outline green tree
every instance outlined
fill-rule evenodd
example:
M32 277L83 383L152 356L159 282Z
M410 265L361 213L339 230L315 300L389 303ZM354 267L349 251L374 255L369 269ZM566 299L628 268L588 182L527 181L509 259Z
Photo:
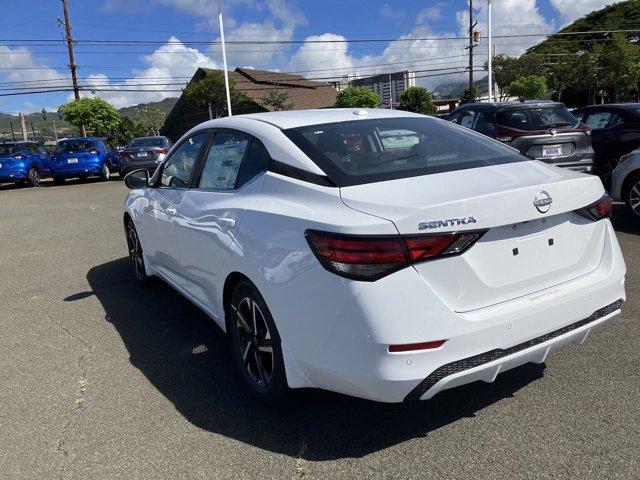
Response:
M210 102L215 118L226 115L227 109L227 105L224 75L222 71L215 70L208 72L204 79L195 80L188 83L184 89L184 94L188 101L193 107L198 108L206 109ZM232 108L246 105L250 103L250 99L242 92L236 89L234 80L230 80L230 93Z
M376 93L366 88L360 87L352 87L350 86L338 92L335 106L339 108L377 108L380 104L380 98Z
M470 86L464 88L460 95L460 105L475 102L479 98L481 94L480 89L475 85Z
M433 102L432 96L430 91L423 87L410 87L400 95L399 109L416 113L427 114L432 114L436 113L437 109Z
M294 106L294 102L290 99L288 93L281 91L275 85L274 88L270 90L263 95L261 99L261 103L265 106L271 107L275 111L291 110Z
M634 97L633 93L637 92L638 84L640 77L640 47L632 43L621 33L614 33L611 42L604 44L597 44L593 48L597 73L597 82L599 88L610 91L613 102L630 100Z
M130 142L134 138L145 136L155 132L150 131L144 124L136 122L126 117L121 117L116 127L110 132L106 136L109 142L114 145L123 146Z
M86 130L91 132L96 136L107 136L116 129L120 120L120 116L115 108L105 100L96 97L92 98L85 97L59 106L59 111L63 118L79 130L83 124Z
M512 82L507 88L509 95L525 99L537 99L544 98L547 93L547 83L544 77L536 75L532 75L528 76L522 76Z

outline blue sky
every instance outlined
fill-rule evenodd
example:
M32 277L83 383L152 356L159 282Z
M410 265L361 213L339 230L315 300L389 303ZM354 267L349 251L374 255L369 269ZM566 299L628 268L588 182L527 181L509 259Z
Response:
M431 88L445 81L462 79L467 59L462 40L445 40L433 38L463 36L468 25L467 0L364 0L222 0L225 13L225 35L231 41L281 40L302 42L290 44L229 44L228 52L229 67L242 66L303 73L306 77L322 80L348 73L361 75L409 69L417 71L418 83ZM218 68L222 63L219 45L209 43L219 39L216 0L69 0L74 35L79 41L76 52L80 83L88 89L86 94L101 96L119 107L178 95L182 85L198 66ZM70 86L66 48L56 18L63 18L60 0L4 0L0 25L0 94L25 90L7 90L11 88L41 89ZM545 37L519 36L556 31L567 23L614 0L493 0L493 34L513 36L496 40L497 53L516 55ZM69 92L0 96L0 112L53 110L70 97ZM485 34L486 0L475 0L478 29ZM483 41L477 50L478 69L486 61L487 51ZM83 40L121 41L125 44L83 44ZM379 39L383 41L346 44L343 40ZM28 40L54 40L42 44Z

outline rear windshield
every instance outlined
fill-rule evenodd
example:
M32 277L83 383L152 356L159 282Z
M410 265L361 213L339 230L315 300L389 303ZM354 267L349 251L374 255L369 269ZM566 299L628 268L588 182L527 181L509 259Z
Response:
M57 152L67 152L85 150L89 149L95 146L95 141L89 140L65 140L58 143L57 148Z
M0 145L0 155L11 155L15 152L18 151L16 147L17 146L9 145Z
M137 138L132 140L127 146L127 148L142 147L148 146L153 147L162 147L168 145L165 139L161 137L148 137L146 138Z
M572 126L576 125L578 121L564 106L555 106L554 107L506 110L500 111L496 114L497 123L508 128L527 131L535 131L546 130L553 127Z
M500 164L529 160L523 156L496 141L443 120L426 117L408 117L404 118L369 119L301 127L283 131L287 136L321 168L337 186L347 186Z

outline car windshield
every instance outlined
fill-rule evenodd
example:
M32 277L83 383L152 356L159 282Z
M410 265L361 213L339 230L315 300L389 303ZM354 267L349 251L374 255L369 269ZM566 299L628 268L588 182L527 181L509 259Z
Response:
M16 153L17 149L16 146L12 145L0 145L0 155L12 155L15 151Z
M86 150L95 146L95 142L90 140L66 140L58 143L57 148L57 152L68 152Z
M127 146L127 148L144 147L148 146L153 147L161 147L166 146L166 142L164 138L158 137L147 137L145 138L137 138L132 140Z
M500 164L529 160L510 148L483 136L445 121L426 117L408 117L402 118L371 119L301 127L283 131L287 136L321 168L337 186L347 186Z
M546 130L553 127L572 126L576 125L578 121L564 106L554 106L553 107L509 109L500 111L496 114L497 123L508 128L527 131L535 131Z

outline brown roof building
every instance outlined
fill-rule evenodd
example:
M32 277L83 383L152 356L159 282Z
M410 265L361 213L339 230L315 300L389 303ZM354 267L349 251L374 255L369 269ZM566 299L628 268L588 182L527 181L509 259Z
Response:
M234 115L272 111L272 107L264 104L263 99L265 94L275 89L281 93L286 93L294 109L330 108L335 105L337 92L334 87L325 83L308 80L302 76L298 75L242 68L237 68L229 73L229 80L235 83L235 89L242 92L251 100L251 104L238 107L233 111ZM183 94L178 100L166 119L161 133L176 140L192 127L209 119L209 111L195 108L189 103ZM202 68L198 68L190 81L195 81L205 78L207 74L216 70Z

